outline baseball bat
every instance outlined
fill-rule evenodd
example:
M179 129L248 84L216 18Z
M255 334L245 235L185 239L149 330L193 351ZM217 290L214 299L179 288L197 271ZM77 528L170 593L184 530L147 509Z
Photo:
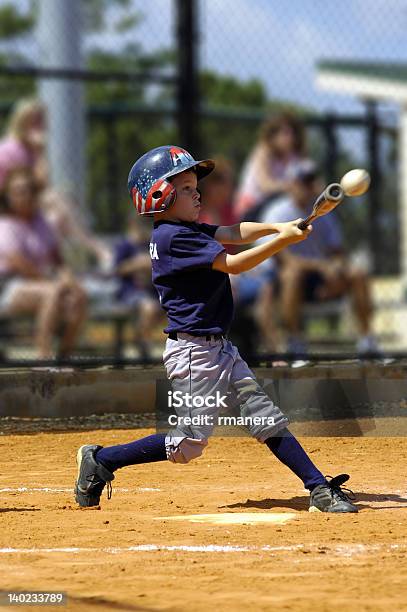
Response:
M339 183L330 183L315 201L313 207L312 212L306 219L301 221L298 225L298 228L302 230L306 229L309 224L317 218L327 214L332 211L335 207L343 201L345 195L344 191Z

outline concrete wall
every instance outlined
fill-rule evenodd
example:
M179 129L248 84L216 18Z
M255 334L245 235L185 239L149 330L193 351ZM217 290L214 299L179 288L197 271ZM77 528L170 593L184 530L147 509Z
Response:
M135 368L117 369L112 368L90 369L50 369L0 370L0 416L31 417L61 417L113 413L154 413L157 401L164 402L168 385L164 371L161 367ZM307 421L363 418L407 416L407 365L387 366L371 364L349 364L345 365L307 367L299 369L281 368L276 369L258 368L256 374L268 394L293 421Z

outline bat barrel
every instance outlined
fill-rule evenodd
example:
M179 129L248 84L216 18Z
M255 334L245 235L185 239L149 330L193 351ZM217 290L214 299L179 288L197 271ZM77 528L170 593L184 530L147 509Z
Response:
M344 196L344 191L339 183L333 183L329 185L328 185L324 192L325 199L333 201L340 201Z
M316 218L325 214L337 206L343 199L345 194L343 189L339 183L330 183L317 199L314 205L312 214L298 224L299 229L303 230ZM327 209L326 205L329 203L331 204Z

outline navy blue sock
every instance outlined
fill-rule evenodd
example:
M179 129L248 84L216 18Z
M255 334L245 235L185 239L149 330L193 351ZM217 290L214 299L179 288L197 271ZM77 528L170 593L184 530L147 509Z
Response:
M313 463L297 440L288 429L285 428L278 433L278 436L268 438L265 443L277 458L294 472L304 483L304 487L312 491L317 485L326 483L326 479Z
M103 448L98 451L96 455L96 459L112 472L120 468L131 465L153 462L163 461L167 459L165 444L165 440L166 434L154 434L132 442L120 445Z

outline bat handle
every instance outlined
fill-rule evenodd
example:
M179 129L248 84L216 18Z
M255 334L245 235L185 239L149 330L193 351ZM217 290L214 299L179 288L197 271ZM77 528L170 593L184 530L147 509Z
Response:
M308 218L299 222L297 226L300 230L305 230L311 222L312 220L309 216Z

